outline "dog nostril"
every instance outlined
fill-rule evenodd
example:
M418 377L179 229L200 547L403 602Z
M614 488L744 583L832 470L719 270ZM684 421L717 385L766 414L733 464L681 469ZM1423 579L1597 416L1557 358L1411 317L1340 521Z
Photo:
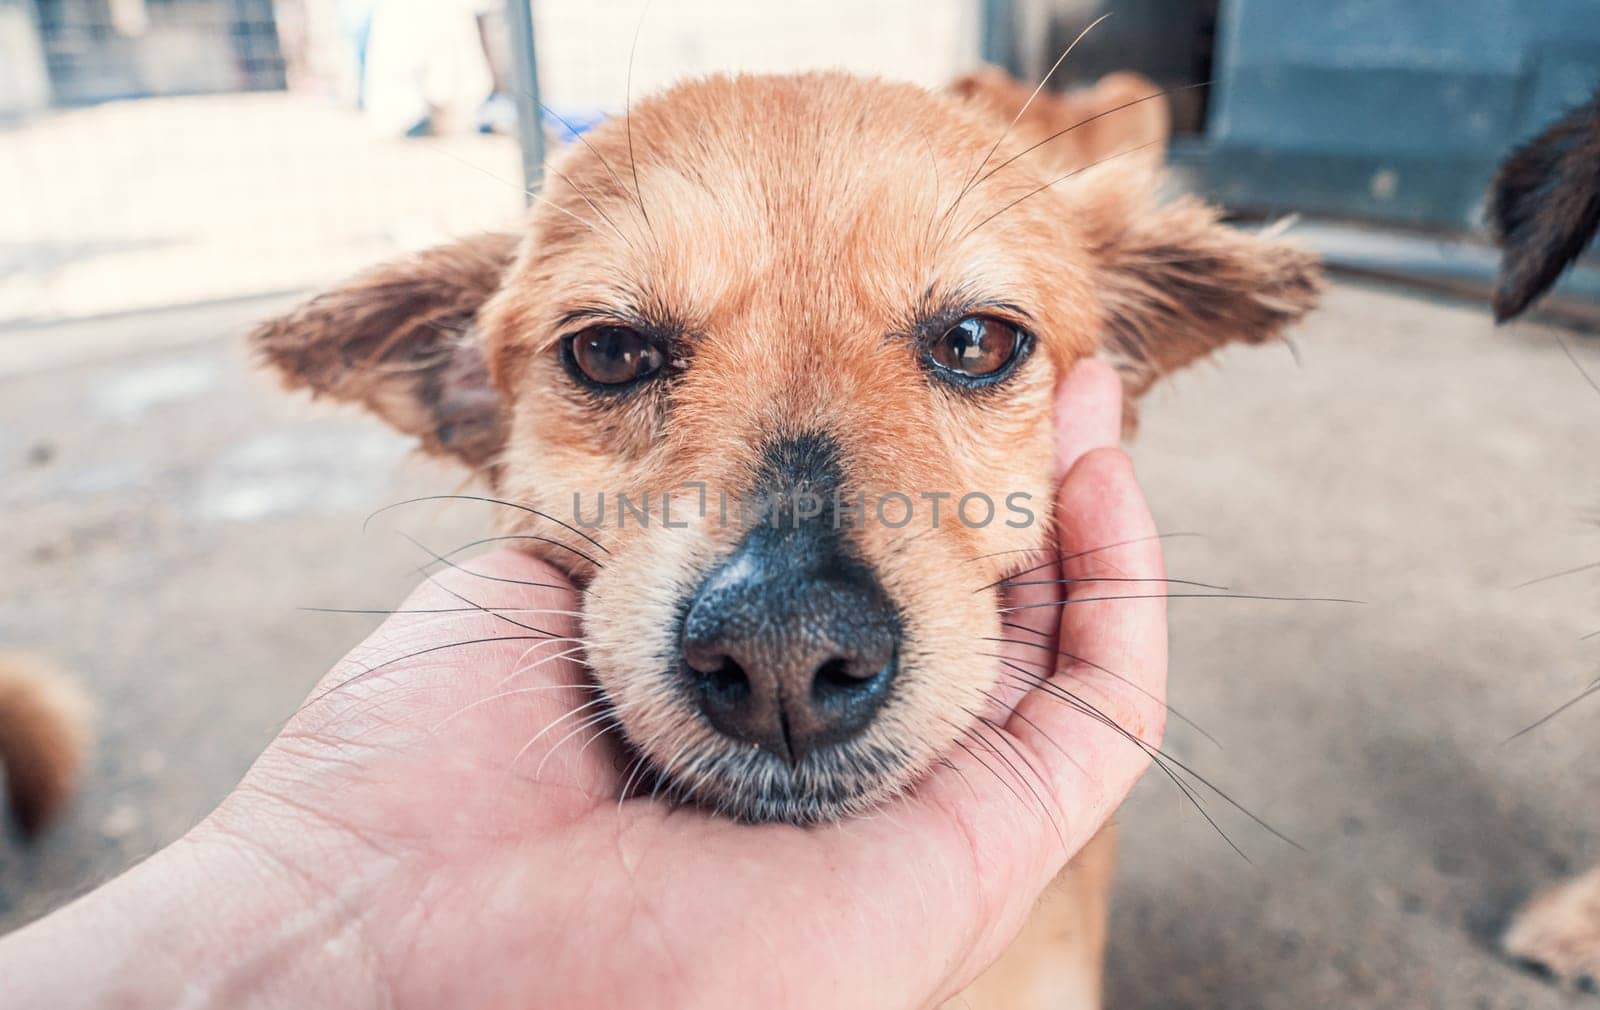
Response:
M849 662L843 658L835 657L822 664L817 670L814 676L814 690L824 690L835 687L848 687L858 681Z
M723 656L718 665L710 669L696 668L700 675L702 690L717 697L725 702L736 703L748 697L752 691L748 676L742 667L730 657Z
M878 677L887 671L888 664L865 662L857 658L833 657L818 667L813 677L812 694L817 700L825 700L832 696L850 694L870 686Z

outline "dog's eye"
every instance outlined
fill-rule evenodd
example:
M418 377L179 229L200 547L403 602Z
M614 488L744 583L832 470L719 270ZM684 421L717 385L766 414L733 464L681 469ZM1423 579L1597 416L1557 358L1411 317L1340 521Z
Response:
M975 379L995 376L1007 367L1016 357L1023 344L1023 334L1018 328L1003 320L994 317L974 315L963 318L934 341L927 353L937 367L960 376Z
M588 380L601 386L622 386L636 382L658 372L664 361L664 354L657 345L635 330L616 325L603 325L590 328L570 337L569 354L574 367Z

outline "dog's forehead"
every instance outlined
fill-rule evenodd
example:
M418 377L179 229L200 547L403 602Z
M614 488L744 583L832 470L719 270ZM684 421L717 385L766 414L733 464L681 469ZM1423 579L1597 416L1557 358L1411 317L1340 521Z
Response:
M594 306L659 307L689 328L707 327L730 310L781 302L787 311L888 322L904 316L932 294L1008 301L1037 290L1038 242L1015 240L1030 218L1021 210L992 225L988 218L1036 186L1031 175L1016 171L973 185L999 131L948 98L911 86L830 74L716 78L685 84L638 105L628 119L607 124L557 162L546 203L535 211L538 234L533 255L562 304L549 306L552 318Z

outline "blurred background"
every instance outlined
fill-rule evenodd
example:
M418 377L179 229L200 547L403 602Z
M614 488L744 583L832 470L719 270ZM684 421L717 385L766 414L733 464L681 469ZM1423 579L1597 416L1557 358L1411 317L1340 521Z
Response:
M372 622L302 608L391 606L427 560L393 533L404 529L441 551L482 533L490 517L469 505L413 505L361 530L367 513L410 495L456 491L460 479L372 421L284 396L250 366L239 339L251 324L312 289L394 254L515 220L547 154L626 103L675 79L720 70L837 67L936 86L986 60L1035 81L1085 26L1110 11L1050 82L1063 89L1129 68L1174 91L1176 186L1218 199L1242 225L1293 215L1292 230L1327 257L1336 279L1324 308L1294 334L1294 349L1231 352L1153 395L1133 452L1164 529L1202 534L1171 541L1173 573L1251 592L1361 598L1365 606L1173 600L1174 705L1209 734L1175 724L1168 749L1307 848L1288 849L1218 803L1213 810L1245 861L1168 782L1150 775L1121 814L1124 851L1111 933L1111 1007L1557 1007L1568 998L1495 954L1506 915L1538 884L1600 858L1598 702L1504 743L1590 683L1600 656L1600 596L1591 577L1517 585L1600 557L1593 525L1600 399L1558 341L1599 375L1600 268L1585 260L1532 320L1495 330L1483 305L1497 259L1481 231L1482 193L1503 153L1600 85L1600 11L1591 0L1328 0L1324 3L1053 0L532 0L0 0L0 642L72 669L98 699L100 743L84 793L54 831L31 845L0 836L0 931L33 919L171 840L213 807L323 672Z

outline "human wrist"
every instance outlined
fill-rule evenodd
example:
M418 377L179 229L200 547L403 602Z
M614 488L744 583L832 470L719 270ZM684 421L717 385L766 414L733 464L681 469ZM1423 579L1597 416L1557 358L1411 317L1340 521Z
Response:
M274 844L284 833L268 830L259 844L241 830L260 825L258 807L241 816L233 799L189 834L92 893L0 941L0 977L8 978L8 1006L64 1008L114 1005L134 1009L178 1006L255 1009L325 1005L359 1009L380 1002L385 985L366 949L359 912L349 896L324 890L302 867L305 853L286 853Z

